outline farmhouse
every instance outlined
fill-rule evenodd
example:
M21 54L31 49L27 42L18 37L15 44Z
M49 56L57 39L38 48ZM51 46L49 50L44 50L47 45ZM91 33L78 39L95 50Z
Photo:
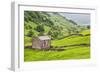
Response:
M47 36L41 36L37 37L34 37L32 41L32 48L39 49L49 49L50 48L51 38L50 38Z

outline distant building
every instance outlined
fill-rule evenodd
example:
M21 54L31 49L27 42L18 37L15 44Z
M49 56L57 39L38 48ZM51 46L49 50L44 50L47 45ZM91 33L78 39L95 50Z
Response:
M38 37L34 37L32 41L32 48L39 49L49 49L50 47L51 42L51 38L50 38L47 36L40 36Z

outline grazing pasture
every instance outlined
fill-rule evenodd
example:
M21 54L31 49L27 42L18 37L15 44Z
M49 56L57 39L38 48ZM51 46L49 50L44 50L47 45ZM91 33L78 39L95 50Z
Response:
M90 58L90 36L71 36L63 39L57 40L52 40L51 46L54 46L48 50L42 50L32 49L31 47L27 48L25 48L24 53L25 53L24 56L24 60L27 61L36 61L51 60L56 60L60 59L58 60L74 59L86 59ZM55 49L64 49L62 50L53 50ZM31 41L29 45L30 47L31 45ZM25 45L28 46L28 44ZM87 32L88 34L88 31Z

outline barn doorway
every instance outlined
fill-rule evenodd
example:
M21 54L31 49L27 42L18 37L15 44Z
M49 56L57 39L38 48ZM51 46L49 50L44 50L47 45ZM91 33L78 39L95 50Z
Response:
M48 48L48 41L46 40L42 40L41 44L42 42L41 47L44 48Z

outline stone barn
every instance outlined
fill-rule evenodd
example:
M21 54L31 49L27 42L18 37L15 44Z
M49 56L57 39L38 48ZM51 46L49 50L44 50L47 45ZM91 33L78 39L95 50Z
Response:
M47 36L40 36L38 37L34 37L32 41L32 48L39 49L49 49L50 47L51 42L51 38L50 38Z

